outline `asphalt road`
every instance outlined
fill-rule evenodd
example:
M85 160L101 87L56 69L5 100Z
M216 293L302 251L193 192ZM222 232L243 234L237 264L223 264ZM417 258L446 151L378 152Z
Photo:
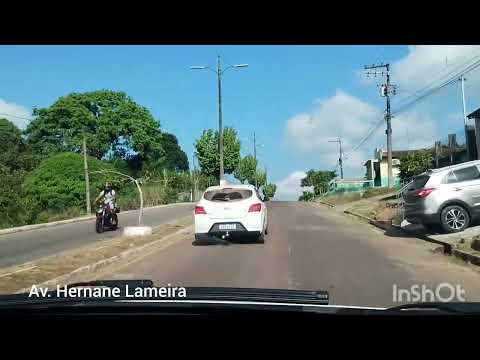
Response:
M58 225L50 227L4 235L0 235L0 267L2 267L20 264L62 251L68 250L108 238L118 236L121 232L123 226L132 226L138 224L138 211L128 213L119 213L119 229L116 231L107 231L102 234L95 233L95 220L91 220L68 224ZM191 214L194 208L193 204L176 204L155 208L148 208L144 210L143 221L145 225L156 226L166 223Z
M438 285L445 283L463 286L468 301L480 301L480 273L467 266L453 263L451 258L432 252L434 245L421 240L394 233L387 235L382 231L324 207L312 204L293 202L269 202L269 233L264 244L241 244L202 246L193 246L190 240L177 242L162 250L153 253L110 274L106 274L107 278L129 279L153 279L157 286L171 284L175 286L215 286L308 289L324 289L329 291L332 304L364 306L388 306L399 305L393 299L393 286L402 289L410 289L412 285L424 285L429 289L436 290ZM443 289L440 293L444 298L450 294Z

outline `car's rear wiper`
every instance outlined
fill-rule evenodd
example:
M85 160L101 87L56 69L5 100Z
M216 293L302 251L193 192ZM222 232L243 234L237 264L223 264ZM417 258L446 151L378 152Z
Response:
M424 303L420 303L406 304L386 309L386 311L390 311L394 312L401 311L401 312L420 311L424 312L428 310L447 313L452 314L480 314L480 302L428 302Z

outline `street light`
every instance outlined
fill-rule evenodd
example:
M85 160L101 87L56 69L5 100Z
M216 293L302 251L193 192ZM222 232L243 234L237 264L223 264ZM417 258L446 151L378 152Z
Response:
M190 70L203 70L207 69L213 72L217 75L218 101L219 125L219 146L220 168L220 186L224 181L224 174L223 151L223 124L222 113L221 82L221 78L224 72L231 68L241 68L248 67L248 64L244 64L230 65L223 69L222 70L221 58L218 54L217 59L217 65L216 69L212 69L211 67L207 66L190 66Z

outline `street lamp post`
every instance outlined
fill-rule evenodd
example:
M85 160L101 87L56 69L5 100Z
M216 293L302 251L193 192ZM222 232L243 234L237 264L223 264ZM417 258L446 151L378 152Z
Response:
M249 64L240 64L227 66L225 69L222 69L221 58L219 54L217 57L217 65L215 70L208 66L191 66L190 69L193 70L202 70L206 69L214 72L217 76L218 102L219 129L219 144L218 148L220 161L220 185L222 185L224 178L224 172L223 149L223 129L222 106L222 101L221 82L222 76L224 72L231 68L240 68L247 67Z

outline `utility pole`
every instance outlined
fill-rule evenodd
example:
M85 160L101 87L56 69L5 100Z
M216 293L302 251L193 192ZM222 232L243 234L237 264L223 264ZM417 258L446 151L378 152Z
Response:
M223 126L222 109L221 86L221 78L222 74L221 61L219 54L217 57L217 81L218 87L218 103L219 125L219 147L220 169L220 186L224 179L224 164L223 159L224 161L223 152Z
M195 158L195 154L194 152L192 157L193 165L193 176L194 190L193 201L196 201L197 187L198 179L198 175L196 171Z
M256 147L256 141L255 132L253 132L253 137L254 153L255 171L255 188L258 188L257 179L257 164Z
M343 158L342 143L340 138L337 138L337 140L328 141L331 142L339 143L339 163L341 175L341 179L343 179Z
M222 106L222 95L221 84L222 76L224 72L231 68L239 68L248 67L248 64L244 64L230 65L223 69L222 68L221 59L220 55L217 55L217 65L215 70L208 66L191 66L190 69L193 70L200 70L207 69L213 71L217 76L218 102L219 128L219 144L218 148L219 152L220 168L220 186L224 181L224 173L223 138L223 129Z
M86 199L86 203L87 215L90 216L91 214L90 192L89 183L89 175L87 158L86 149L86 139L85 130L83 133L83 139L82 143L84 162L84 167L85 181Z
M465 93L464 88L465 76L464 78L463 73L460 79L461 83L462 94L463 110L464 124L465 136L465 140L467 155L467 161L468 161L472 160L470 156L470 150L468 138L467 118L466 111Z
M386 84L382 84L380 88L381 89L380 94L382 97L386 97L386 112L385 117L387 125L386 133L387 137L387 151L388 173L388 186L390 189L393 185L392 156L392 139L391 118L390 99L390 95L396 95L396 86L390 84L390 64L384 64L382 63L378 65L364 66L365 71L366 70L376 69L380 68L385 69L385 73L383 70L380 72L375 71L366 73L367 77L371 75L376 76L378 75L386 77Z

